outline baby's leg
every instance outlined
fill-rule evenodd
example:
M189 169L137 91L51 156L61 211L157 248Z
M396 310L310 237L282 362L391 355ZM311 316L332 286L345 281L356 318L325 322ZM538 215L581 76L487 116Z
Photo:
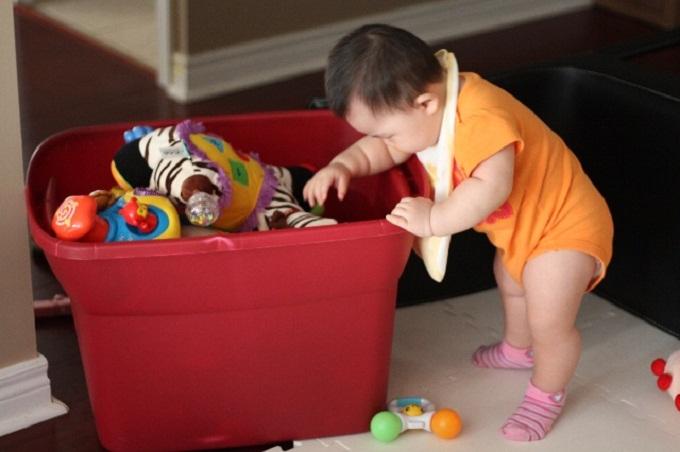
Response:
M533 366L532 352L530 347L531 339L527 316L526 303L524 289L514 281L502 264L499 252L497 252L494 262L494 273L504 307L505 323L504 339L500 342L491 345L479 347L473 355L473 362L477 367L494 368L519 369L529 368Z
M542 439L549 431L562 410L566 386L573 376L580 356L581 346L580 335L574 324L583 295L594 276L596 267L594 258L578 251L561 250L542 253L528 262L523 274L528 316L534 354L534 368L532 378L522 403L502 427L503 435L509 439L525 441Z

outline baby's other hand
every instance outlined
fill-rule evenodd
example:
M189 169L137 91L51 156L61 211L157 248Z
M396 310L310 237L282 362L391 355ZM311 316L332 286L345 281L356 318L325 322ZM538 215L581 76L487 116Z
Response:
M308 181L303 190L303 195L305 199L310 206L323 205L326 201L328 189L335 186L338 195L338 199L342 201L346 193L351 177L351 173L345 165L336 162L330 164L319 171Z
M428 198L422 197L413 198L407 197L402 199L386 217L387 221L410 232L419 237L427 237L432 235L432 231L430 221L430 213L434 202Z

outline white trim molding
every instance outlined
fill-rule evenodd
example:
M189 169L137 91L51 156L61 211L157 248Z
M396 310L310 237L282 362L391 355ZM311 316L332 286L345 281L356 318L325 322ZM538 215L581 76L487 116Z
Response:
M164 88L168 88L171 79L170 75L171 73L172 33L172 12L170 2L166 0L156 0L155 5L157 32L157 81L160 86Z
M170 80L165 87L170 97L179 102L190 102L319 70L325 66L327 54L340 37L349 31L365 23L387 23L407 29L430 43L474 34L523 22L579 10L591 6L594 0L439 0L397 9L389 12L321 26L316 28L253 41L191 55L175 53L172 57Z
M50 383L47 373L48 363L44 356L40 355L34 359L25 361L0 369L0 437L63 414L68 413L68 406L51 397Z

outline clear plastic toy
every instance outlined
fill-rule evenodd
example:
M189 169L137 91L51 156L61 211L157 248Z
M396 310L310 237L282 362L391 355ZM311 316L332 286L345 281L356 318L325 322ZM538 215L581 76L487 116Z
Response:
M208 193L197 191L188 199L185 211L187 218L191 224L198 226L209 226L217 220L220 214L219 197Z

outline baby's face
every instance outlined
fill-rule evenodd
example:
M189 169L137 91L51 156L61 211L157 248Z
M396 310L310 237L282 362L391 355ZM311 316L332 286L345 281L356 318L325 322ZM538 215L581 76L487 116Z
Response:
M441 122L441 115L428 113L425 108L415 106L403 109L374 113L361 101L353 100L345 118L350 125L360 133L382 139L389 145L403 152L414 153L421 151L434 144L438 141Z

